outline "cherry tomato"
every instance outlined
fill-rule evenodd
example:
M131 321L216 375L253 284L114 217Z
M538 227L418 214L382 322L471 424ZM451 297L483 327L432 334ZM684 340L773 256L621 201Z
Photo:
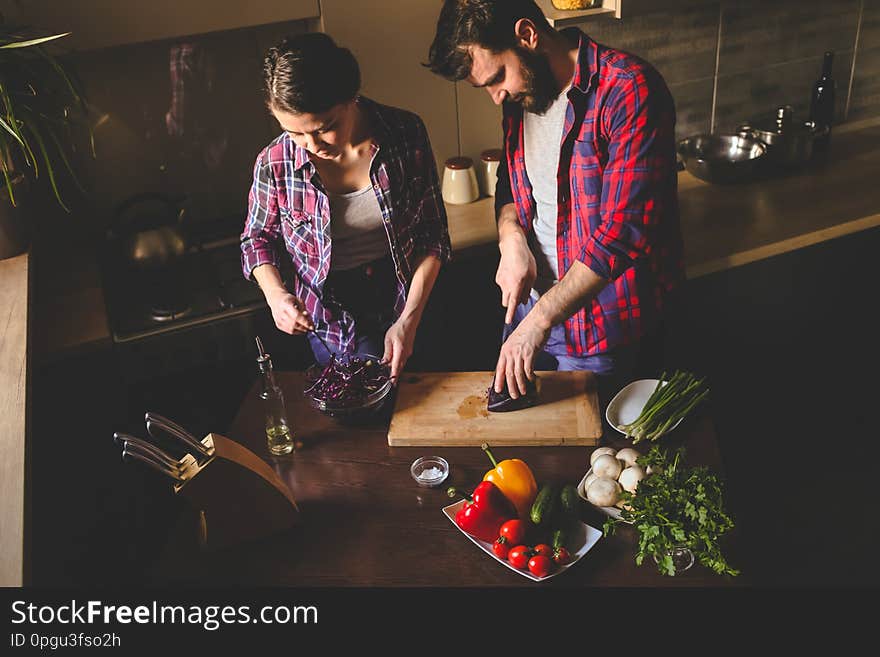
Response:
M518 545L512 548L511 548L508 554L508 560L515 568L525 568L527 565L531 556L530 549L524 545Z
M538 555L545 556L549 558L553 558L553 548L549 545L542 543L540 543L533 548L533 554Z
M569 551L564 547L559 547L554 550L553 559L557 564L562 565L568 564L571 560L571 556Z
M526 536L527 527L524 521L517 519L513 519L504 523L500 528L500 535L504 537L513 545L517 545L522 544Z
M504 536L501 536L494 542L492 548L495 555L502 559L506 559L510 551L510 544Z
M537 577L544 577L552 572L554 568L554 564L551 558L543 555L534 555L528 562L528 568L531 573Z

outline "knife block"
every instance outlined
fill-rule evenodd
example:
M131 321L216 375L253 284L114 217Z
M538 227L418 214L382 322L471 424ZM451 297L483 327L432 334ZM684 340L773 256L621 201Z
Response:
M201 442L214 447L214 455L185 481L174 486L175 493L186 500L199 515L199 545L204 550L215 550L266 537L293 527L298 522L299 511L294 498L288 487L268 464L242 445L220 435L211 433Z

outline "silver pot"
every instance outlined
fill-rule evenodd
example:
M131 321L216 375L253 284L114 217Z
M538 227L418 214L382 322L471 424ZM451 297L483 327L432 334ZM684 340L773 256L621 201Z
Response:
M777 108L775 117L742 124L737 129L737 134L759 140L767 146L767 156L768 164L782 168L798 167L807 163L812 156L813 145L817 132L813 122L796 120L791 106L785 105Z
M727 134L700 134L681 140L678 144L677 150L687 170L696 177L711 183L724 183L743 182L754 178L758 168L765 156L766 146L761 142L747 136Z

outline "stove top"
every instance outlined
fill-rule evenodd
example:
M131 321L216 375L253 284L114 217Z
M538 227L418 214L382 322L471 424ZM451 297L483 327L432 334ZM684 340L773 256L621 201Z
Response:
M240 315L265 307L265 300L257 285L243 278L241 268L239 238L237 233L229 235L228 221L224 232L219 228L203 231L196 242L173 267L147 275L128 270L110 258L104 267L105 291L109 321L114 342L126 342Z

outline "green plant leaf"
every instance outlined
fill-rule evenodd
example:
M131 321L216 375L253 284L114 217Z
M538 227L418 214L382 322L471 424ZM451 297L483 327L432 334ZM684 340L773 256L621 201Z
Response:
M20 144L24 147L24 142L15 129L1 117L0 116L0 125Z
M42 154L45 167L49 177L50 183L57 201L65 211L69 213L69 209L62 199L58 189L53 167L43 139L35 125L31 124L29 129L36 141L40 152Z
M71 34L71 32L68 32L59 34L20 41L11 42L0 46L0 49L11 49L26 48L35 46L59 39L67 36Z

